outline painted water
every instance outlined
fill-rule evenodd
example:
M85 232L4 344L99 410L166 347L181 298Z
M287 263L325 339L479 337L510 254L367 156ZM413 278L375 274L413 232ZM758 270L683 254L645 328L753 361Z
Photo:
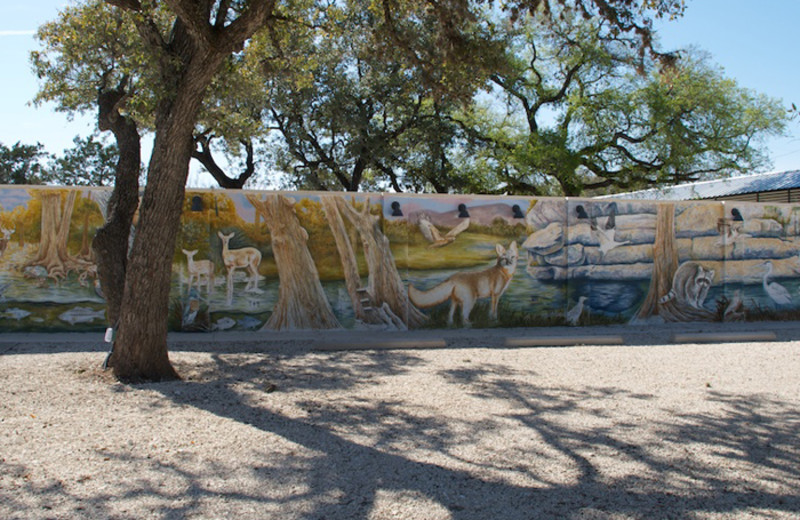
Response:
M105 313L105 302L98 292L92 278L80 281L77 274L71 272L66 278L56 281L48 277L45 269L38 266L24 267L36 251L36 246L31 244L21 247L11 243L3 256L3 267L0 273L0 331L13 332L41 331L46 332L71 331L95 331L104 330L106 326Z
M74 275L57 283L45 277L31 279L18 269L10 268L0 272L0 331L101 331L105 328L104 303L92 279L82 285ZM567 310L573 307L581 296L585 296L586 323L627 323L639 308L649 290L649 280L629 281L573 280L566 282L552 282L537 280L526 273L524 261L520 260L515 276L500 301L500 323L487 326L502 325L503 313L534 317L544 325L562 323ZM260 279L256 291L245 292L247 280L244 272L235 274L233 296L228 302L225 275L218 276L209 295L206 286L189 288L179 269L173 276L171 295L172 330L222 331L227 330L260 330L269 318L278 299L279 279ZM765 290L762 283L744 284L716 284L710 290L702 306L714 313L731 300L737 290L747 312L757 312L766 317L800 309L800 276L782 278L772 277L769 281L786 288L792 300L787 304L776 303ZM325 281L322 286L332 310L344 329L357 327L350 300L343 281ZM404 282L413 284L419 288L429 289L457 272L479 270L485 267L470 269L448 270L416 270L402 271ZM473 319L489 312L487 298L473 310ZM447 301L438 313L444 315L449 306ZM536 319L524 321L524 325L538 324ZM423 310L430 315L437 312L435 308Z

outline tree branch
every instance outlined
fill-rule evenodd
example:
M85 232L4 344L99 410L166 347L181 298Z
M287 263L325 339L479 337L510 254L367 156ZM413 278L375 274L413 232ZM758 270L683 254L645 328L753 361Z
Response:
M128 10L139 12L141 11L142 7L141 3L137 0L106 0L106 3L113 6Z
M394 190L399 193L402 193L403 191L398 181L398 177L393 168L388 167L379 161L375 161L374 163L377 168L382 172L388 176Z
M208 48L211 44L213 36L212 29L209 24L211 3L207 1L183 0L164 0L169 7L182 22L186 30L196 42L204 48Z
M228 176L216 162L213 156L210 145L213 136L208 135L208 131L195 137L195 143L199 148L196 147L192 152L192 157L200 162L222 188L227 189L242 189L246 181L254 174L255 168L253 147L251 141L242 140L241 143L245 148L246 152L246 165L244 170L235 178Z
M230 5L231 0L221 0L218 8L216 17L214 23L214 29L218 30L223 28L225 23L227 19L227 15Z
M535 111L532 110L530 103L526 95L514 87L505 79L496 74L492 74L489 79L499 86L509 94L519 100L523 106L530 129L532 133L538 132L538 124L535 119Z
M258 29L266 25L269 20L274 17L275 4L275 0L252 0L245 11L220 32L220 37L217 43L218 48L226 53L235 52L242 50L246 39L253 35Z

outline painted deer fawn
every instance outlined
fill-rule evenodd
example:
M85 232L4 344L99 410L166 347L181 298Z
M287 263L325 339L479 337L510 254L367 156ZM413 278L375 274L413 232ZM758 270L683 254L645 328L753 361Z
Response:
M233 277L234 271L238 268L243 268L247 270L250 275L250 277L244 291L255 292L259 292L257 285L259 277L258 268L262 257L261 253L258 249L251 247L247 247L236 249L229 249L229 243L234 234L232 233L226 235L221 232L217 232L222 242L222 256L224 264L227 270L227 298L228 302L232 301L233 289Z
M14 233L14 229L6 229L0 226L0 233L2 233L2 237L0 237L0 258L4 253L10 240L11 235Z
M212 261L208 260L198 260L196 261L192 258L197 254L197 250L189 251L182 249L187 258L188 282L188 289L191 289L193 282L196 282L198 291L200 291L202 280L202 276L206 278L207 293L210 294L214 286L215 267Z

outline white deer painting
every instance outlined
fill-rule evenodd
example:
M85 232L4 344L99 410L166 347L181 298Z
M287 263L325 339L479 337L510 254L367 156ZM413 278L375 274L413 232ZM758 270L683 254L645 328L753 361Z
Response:
M203 277L205 277L206 285L209 296L214 286L215 267L212 261L208 260L194 260L194 256L197 254L197 250L189 251L182 249L187 258L188 282L189 291L195 282L199 293Z
M4 254L10 240L11 235L14 233L14 229L6 229L0 226L0 233L2 233L2 237L0 239L0 258Z
M260 251L253 247L245 247L237 249L230 249L229 246L230 239L234 236L234 233L224 234L218 231L218 235L222 242L222 254L223 262L227 270L227 300L229 305L232 300L233 292L233 276L236 269L241 268L246 269L250 276L247 284L245 288L245 292L260 292L257 286L259 277L258 268L262 256Z

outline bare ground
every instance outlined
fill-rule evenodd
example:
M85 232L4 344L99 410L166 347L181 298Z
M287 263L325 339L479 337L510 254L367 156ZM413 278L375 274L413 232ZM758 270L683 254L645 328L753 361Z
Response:
M513 349L494 347L328 352L311 351L304 341L261 349L253 344L177 344L170 356L185 381L135 385L116 383L98 367L104 357L103 344L0 343L0 519L91 518L462 519L797 518L800 505L800 340L790 339L764 343L664 344Z

